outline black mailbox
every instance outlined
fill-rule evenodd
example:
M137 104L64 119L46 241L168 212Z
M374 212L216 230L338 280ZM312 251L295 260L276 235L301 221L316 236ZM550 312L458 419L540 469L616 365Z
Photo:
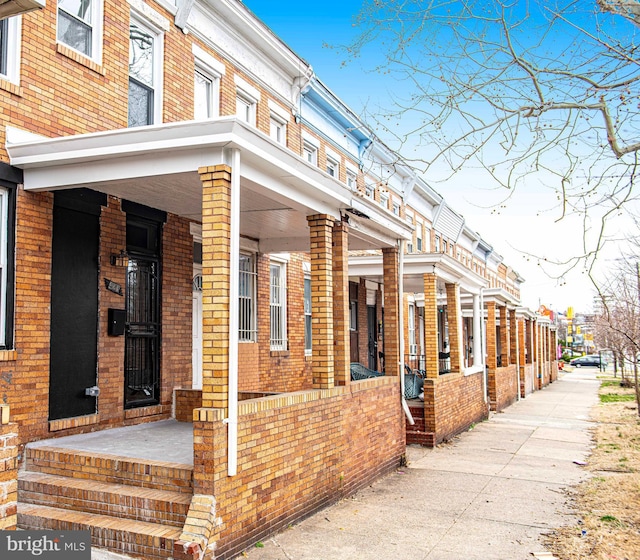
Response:
M108 308L108 336L120 336L124 335L125 329L125 310L121 309Z

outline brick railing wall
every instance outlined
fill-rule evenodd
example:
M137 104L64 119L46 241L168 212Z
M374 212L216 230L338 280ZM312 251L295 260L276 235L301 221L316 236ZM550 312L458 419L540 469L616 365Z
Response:
M15 530L17 521L17 490L19 441L17 424L9 422L9 405L0 405L0 530Z

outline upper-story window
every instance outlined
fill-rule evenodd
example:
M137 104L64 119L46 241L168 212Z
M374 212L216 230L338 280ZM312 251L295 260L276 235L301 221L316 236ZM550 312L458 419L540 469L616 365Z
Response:
M21 16L12 17L0 20L0 77L17 84L19 82L20 38Z
M416 249L419 253L423 251L423 223L418 221L416 224Z
M195 62L194 85L194 119L198 120L202 120L219 116L220 80L225 72L225 65L216 59L197 45L193 45L192 50Z
M286 132L287 126L286 122L281 119L278 115L271 114L270 119L270 137L278 143L286 146Z
M241 120L255 127L257 120L257 105L260 98L260 92L254 87L243 79L236 75L234 79L236 86L236 116Z
M99 61L102 54L102 0L58 0L57 41L83 54L92 60Z
M129 70L129 86L128 127L134 127L152 124L160 120L162 63L161 59L162 47L162 35L156 31L132 17L130 27Z
M315 146L310 143L305 141L303 144L303 156L305 160L314 165L317 165L317 150L316 146Z
M338 178L339 174L339 164L337 160L327 155L326 166L326 171L329 175L333 177Z
M441 241L440 237L436 235L435 238L435 245L434 249L436 253L440 252L441 246Z
M400 216L400 212L401 208L400 203L396 201L394 201L393 204L393 210L392 210L395 215Z
M354 171L348 170L346 172L346 182L347 186L353 189L355 189L357 184L357 175Z
M370 184L366 184L365 187L365 196L371 199L374 199L375 194L375 190L374 186Z

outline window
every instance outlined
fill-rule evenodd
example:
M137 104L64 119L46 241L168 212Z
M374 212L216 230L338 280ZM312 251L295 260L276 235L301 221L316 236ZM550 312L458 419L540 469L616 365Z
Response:
M255 125L256 119L256 109L255 105L252 100L246 97L240 93L238 93L236 99L236 114L239 119L250 124Z
M333 177L338 178L339 174L339 164L336 160L329 156L327 156L326 161L326 171L329 175Z
M278 143L286 146L286 122L279 117L272 114L270 118L270 137Z
M374 199L375 190L373 186L370 184L366 184L365 187L365 195L367 198Z
M275 351L287 349L286 330L286 264L272 261L270 265L270 348Z
M346 175L346 182L347 186L353 189L355 189L357 184L357 175L354 171L347 170Z
M19 80L19 69L20 37L21 17L17 16L0 20L0 77L17 84Z
M12 287L13 279L14 245L13 247L14 215L13 207L14 201L14 190L4 187L0 187L0 348L4 349L13 347L13 291Z
M305 273L304 282L304 321L305 327L304 334L305 354L310 355L312 351L312 318L311 295L311 279L309 275Z
M440 252L440 237L436 235L435 238L435 251L436 253Z
M219 116L220 80L225 73L225 68L224 64L216 59L206 51L196 45L192 45L192 51L195 62L194 87L194 119L198 120L202 120Z
M305 160L314 165L317 165L317 148L309 143L304 141L303 148L303 156Z
M58 0L57 40L60 42L94 60L101 59L101 39L102 3L97 0Z
M380 204L383 208L388 209L389 207L389 195L390 194L381 192L380 195Z
M161 86L160 81L161 75L160 68L161 36L132 18L130 26L129 71L129 108L128 127L135 127L153 124L159 117L160 98Z
M255 300L256 302L255 288L256 284L255 279L256 276L253 257L250 255L240 254L239 259L239 341L254 342L256 339Z
M398 216L400 216L400 212L401 208L399 203L395 201L393 203L393 213Z
M214 114L214 81L196 69L194 83L194 118L197 120L207 119L217 115Z
M423 250L423 226L421 222L417 222L416 229L416 248L418 252L422 252Z
M417 353L416 330L416 324L415 303L409 303L408 310L408 331L409 353L411 356L415 356Z

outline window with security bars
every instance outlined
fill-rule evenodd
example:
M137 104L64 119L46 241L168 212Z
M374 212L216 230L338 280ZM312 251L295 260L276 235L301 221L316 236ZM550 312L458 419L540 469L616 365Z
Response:
M272 262L270 266L270 346L271 350L287 350L286 327L286 269L284 263Z
M411 356L415 356L417 353L416 328L415 313L415 304L410 303L408 307L408 332L409 352Z
M305 354L311 354L312 348L312 318L311 295L311 280L310 276L305 276L304 281L304 319L305 329L304 333L305 347Z
M239 340L247 342L255 342L257 332L255 326L255 296L256 276L253 256L241 254L239 258Z

